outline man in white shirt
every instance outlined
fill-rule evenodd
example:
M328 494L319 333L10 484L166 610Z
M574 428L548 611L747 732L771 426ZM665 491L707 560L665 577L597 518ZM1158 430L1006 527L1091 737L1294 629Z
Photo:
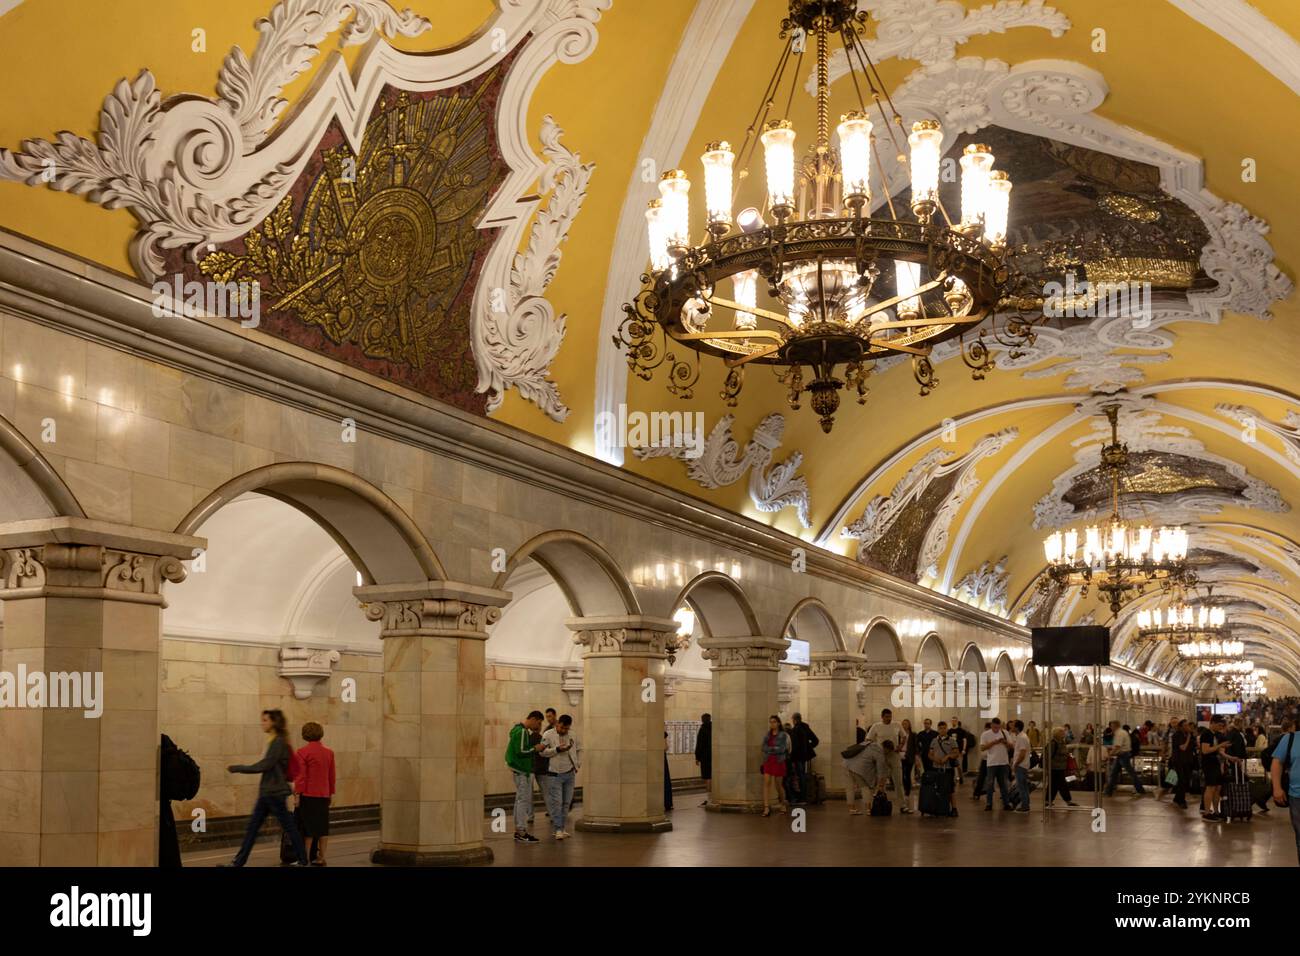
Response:
M872 724L867 733L867 744L877 744L880 749L876 751L877 767L877 792L883 792L885 788L885 774L891 778L895 794L895 800L901 808L901 813L908 814L912 812L904 795L901 756L901 749L904 733L901 726L892 722L892 712L887 708L881 711L881 720Z
M1013 750L1011 765L1019 798L1016 812L1029 812L1029 796L1030 792L1029 771L1031 749L1031 741L1025 729L1023 720L1015 720L1014 725L1016 735L1013 741Z
M541 779L545 782L548 813L554 830L554 838L561 841L572 836L565 828L567 813L572 800L577 772L580 766L581 749L578 740L571 732L572 718L567 714L559 717L555 725L542 734L543 756L549 759L548 774Z
M979 740L980 750L986 763L987 778L985 782L987 799L985 810L992 811L993 783L997 783L1004 809L1008 810L1012 809L1009 799L1008 777L1012 742L1010 736L1003 730L1000 718L993 718L989 730L984 731Z
M1113 732L1113 741L1108 751L1111 761L1111 767L1107 786L1104 792L1107 797L1112 795L1118 783L1121 768L1126 769L1134 784L1135 795L1139 796L1145 793L1141 783L1136 774L1132 761L1132 740L1129 732L1125 731L1118 720L1113 720L1110 725Z

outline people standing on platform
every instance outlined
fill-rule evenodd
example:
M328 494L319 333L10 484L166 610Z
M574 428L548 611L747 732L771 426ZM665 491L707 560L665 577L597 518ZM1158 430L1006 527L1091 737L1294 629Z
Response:
M1063 728L1066 743L1073 744L1076 739L1074 731L1069 723L1064 723Z
M1173 789L1172 804L1182 809L1187 809L1186 795L1196 763L1196 738L1186 720L1177 720L1169 739L1169 748L1168 765L1176 775Z
M905 801L905 806L910 805L910 798L914 774L918 772L919 760L919 746L918 735L913 732L909 719L902 719L899 724L903 732L903 739L901 760Z
M958 744L961 755L960 761L954 764L954 775L957 781L961 781L963 774L969 773L969 756L971 749L971 735L962 725L960 720L954 715L949 725L949 733Z
M980 749L984 756L986 777L985 784L987 799L985 810L992 811L994 783L998 787L1004 810L1011 810L1008 783L1008 770L1012 745L1011 739L1003 729L1000 718L993 718L988 729L980 737Z
M1121 770L1126 770L1134 783L1135 795L1141 795L1145 792L1133 766L1133 740L1129 732L1117 720L1111 722L1110 729L1113 736L1108 745L1111 762L1105 796L1112 796L1119 781Z
M1041 731L1037 727L1034 721L1030 720L1025 732L1029 740L1031 747L1036 749L1042 746L1042 738Z
M694 752L695 761L700 770L700 775L705 784L706 797L700 806L708 806L708 794L711 778L712 757L711 742L712 733L711 716L708 712L701 715L701 716L701 725L698 731Z
M1300 856L1300 733L1296 732L1296 723L1287 719L1283 725L1283 735L1275 745L1270 767L1273 800L1278 807L1288 806L1296 843L1298 859ZM1288 782L1284 786L1284 776Z
M505 757L505 761L512 771L515 787L514 816L516 842L532 844L540 841L527 830L532 814L535 756L544 746L540 739L540 729L543 719L542 711L532 710L522 722L515 725L509 733Z
M548 812L556 841L568 839L571 835L566 829L567 813L571 804L576 782L576 774L580 768L581 749L577 738L571 733L572 717L566 714L559 717L555 726L543 732L542 737L544 748L541 753L549 762L549 773L546 777Z
M304 840L310 838L311 844L308 857L312 865L327 866L326 848L329 834L329 807L336 788L336 777L334 752L322 744L324 729L318 722L308 722L302 727L301 736L307 743L297 754L299 761L299 772L294 781L294 788L298 798L298 813L302 823Z
M978 800L983 794L988 783L987 774L987 760L985 755L981 753L981 759L976 774L973 790L972 798ZM992 728L992 722L985 722L984 727L984 732L986 733Z
M931 744L940 733L932 728L932 720L926 717L923 721L923 729L917 733L917 750L922 766L922 771L933 769L930 756Z
M956 791L951 779L962 756L962 752L944 721L938 723L938 733L930 742L929 762L934 771L948 777L947 787L949 791L950 803L949 817L958 817L955 795Z
M1067 778L1069 774L1070 749L1065 727L1055 727L1049 742L1045 763L1049 776L1048 806L1052 805L1059 793L1068 806L1077 806L1072 797Z
M1079 743L1086 745L1091 745L1095 743L1096 735L1093 723L1087 723L1080 737Z
M1013 742L1012 760L1010 764L1018 796L1016 812L1029 812L1030 783L1029 779L1030 757L1032 750L1031 740L1026 732L1024 721L1017 719L1014 723L1015 736Z
M291 782L295 777L297 769L294 751L289 741L285 715L280 709L264 710L261 715L261 728L268 736L268 744L263 759L251 765L230 765L227 769L229 773L260 774L259 793L241 847L232 861L224 866L243 867L246 863L262 824L268 814L273 814L289 836L298 866L308 866L308 861L302 837L288 808L287 801L292 792Z
M911 814L903 788L903 765L901 759L903 740L903 730L901 726L892 722L892 711L886 708L881 711L881 719L871 725L867 732L867 742L880 745L881 752L877 758L880 762L881 772L877 775L876 788L877 792L884 792L885 776L889 776L893 785L895 796L903 814Z
M763 739L761 746L764 759L760 769L763 779L763 816L770 816L772 801L777 803L779 812L784 813L787 809L784 799L784 779L787 772L787 762L790 750L789 736L784 729L778 716L772 715L769 719L769 728Z
M871 752L872 746L866 743L866 730L858 725L855 729L856 743L844 752L850 755L843 758L843 767L846 773L846 799L849 815L862 815L863 810L858 807L859 794L865 809L868 797L875 787L875 781L872 777L876 763Z
M1225 719L1220 715L1214 715L1210 725L1200 730L1198 744L1200 757L1203 786L1202 803L1202 819L1208 822L1217 822L1224 819L1219 807L1220 790L1223 782L1221 753L1227 748L1227 741L1223 734Z
M534 776L533 785L543 802L544 812L548 814L546 798L546 778L549 773L545 759L541 758L539 751L534 760ZM544 712L544 724L538 728L537 733L531 737L531 742L534 746L540 742L545 731L555 727L557 719L557 712L555 708L547 707ZM528 823L530 827L534 824L534 802L530 801Z
M817 736L810 726L802 720L801 714L797 712L792 714L790 767L791 771L790 780L793 784L792 803L805 803L807 799L808 778L810 770L810 764L816 755L816 748L820 742Z

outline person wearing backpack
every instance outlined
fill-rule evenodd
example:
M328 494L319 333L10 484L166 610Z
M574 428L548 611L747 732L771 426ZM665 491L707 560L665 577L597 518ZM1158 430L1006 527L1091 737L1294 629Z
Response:
M262 760L250 765L231 765L226 769L231 773L260 774L259 795L252 812L242 845L233 860L222 866L243 867L246 863L262 824L268 814L273 814L289 837L298 866L308 866L308 861L304 842L286 803L292 792L291 782L300 772L295 753L289 742L285 715L280 709L264 710L261 715L261 728L268 736L268 746Z
M178 837L171 802L175 800L189 800L195 797L199 789L201 776L199 766L188 753L179 749L168 735L162 733L160 751L160 813L159 868L180 868L182 864Z
M1295 836L1298 858L1300 858L1300 734L1296 730L1294 722L1287 720L1283 726L1284 735L1275 745L1270 767L1274 803L1280 807L1289 806L1290 818Z

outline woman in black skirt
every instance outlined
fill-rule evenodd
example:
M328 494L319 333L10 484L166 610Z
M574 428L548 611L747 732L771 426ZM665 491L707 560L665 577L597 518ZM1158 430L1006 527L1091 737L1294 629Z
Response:
M299 800L298 808L305 839L311 839L310 857L312 865L325 866L327 838L329 833L329 806L335 790L335 764L333 751L320 744L324 734L323 726L315 722L308 722L302 728L302 737L308 743L297 752L301 771L294 783Z

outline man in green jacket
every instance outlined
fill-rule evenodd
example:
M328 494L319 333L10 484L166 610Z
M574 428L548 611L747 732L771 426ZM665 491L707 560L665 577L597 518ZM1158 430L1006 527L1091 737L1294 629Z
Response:
M535 765L534 754L545 747L538 736L544 715L535 709L525 719L510 730L505 756L505 761L513 773L515 788L514 819L515 823L515 841L522 843L538 843L538 839L527 831L527 827L532 805L533 774Z

